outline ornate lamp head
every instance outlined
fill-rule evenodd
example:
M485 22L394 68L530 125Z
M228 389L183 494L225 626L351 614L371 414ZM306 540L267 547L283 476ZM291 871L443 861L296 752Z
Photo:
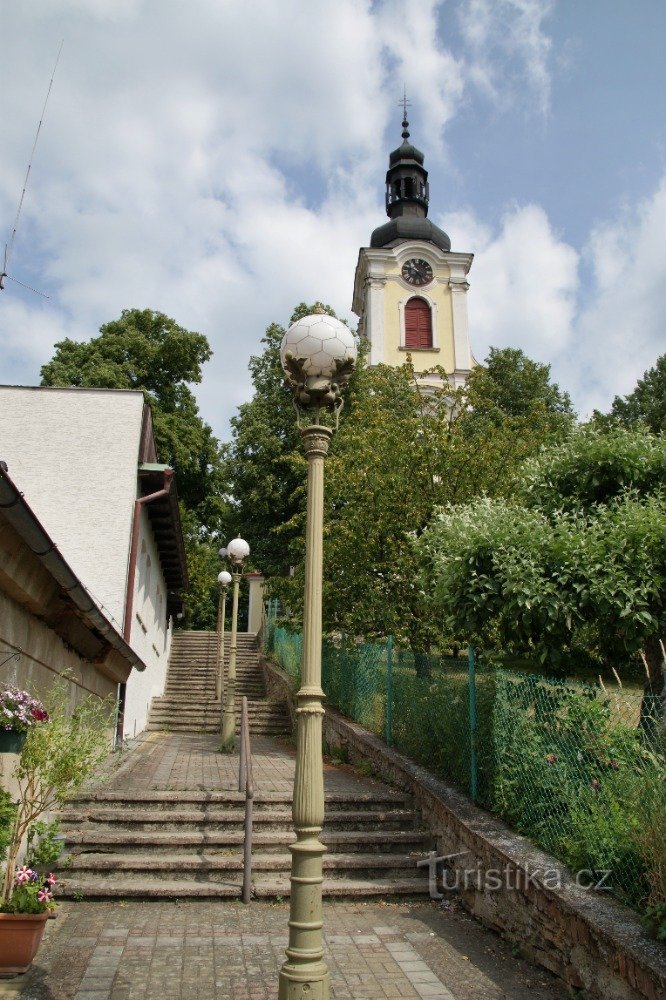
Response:
M305 411L315 412L317 422L320 409L326 409L336 414L336 420L343 403L342 394L351 376L357 355L357 349L353 334L340 320L323 313L319 313L306 316L294 323L284 335L280 349L281 362L286 376L285 382L293 392L299 419Z

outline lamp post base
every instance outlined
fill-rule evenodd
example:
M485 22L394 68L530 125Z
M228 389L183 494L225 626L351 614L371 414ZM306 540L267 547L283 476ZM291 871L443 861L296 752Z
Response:
M326 965L322 962L314 966L309 964L306 971L297 964L288 962L283 965L279 975L279 985L278 1000L329 1000L330 992L330 976Z

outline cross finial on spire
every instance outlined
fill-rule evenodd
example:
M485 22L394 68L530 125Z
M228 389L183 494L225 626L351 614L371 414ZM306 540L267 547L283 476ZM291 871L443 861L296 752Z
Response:
M406 86L404 86L403 98L398 103L403 107L402 138L406 140L409 138L409 123L407 119L407 108L412 105L408 100L406 94Z

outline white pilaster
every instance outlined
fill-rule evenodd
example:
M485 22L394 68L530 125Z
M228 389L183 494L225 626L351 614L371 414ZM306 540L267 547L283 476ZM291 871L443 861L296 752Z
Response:
M384 334L385 330L384 311L384 288L387 278L378 276L371 276L366 279L367 313L366 335L370 343L370 365L382 364L384 360Z

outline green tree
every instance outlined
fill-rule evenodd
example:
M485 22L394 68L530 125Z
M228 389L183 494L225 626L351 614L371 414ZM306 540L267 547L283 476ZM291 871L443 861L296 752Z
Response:
M654 433L662 433L666 428L666 354L659 357L654 367L645 372L633 391L625 397L616 396L609 415L595 414L595 419L605 425L616 422L629 426L642 422Z
M512 485L516 467L545 443L567 435L572 420L566 400L552 391L547 370L515 352L492 352L488 368L473 374L464 390L452 391L443 372L441 388L426 395L420 392L410 360L400 368L382 366L367 368L362 359L354 376L340 427L333 439L326 475L324 602L324 627L373 638L390 634L413 650L417 670L426 669L428 651L434 643L455 639L456 631L442 636L441 619L432 601L429 587L419 583L420 556L413 543L431 519L435 508L445 503L460 503L480 494L500 495ZM297 614L300 607L303 581L301 566L293 580L278 582L273 588ZM517 392L524 372L528 371L533 384L524 387L521 406L512 404L511 384Z
M632 433L620 427L605 435L587 427L571 435L568 441L527 463L511 500L478 499L467 505L441 511L424 534L419 549L431 564L439 612L450 625L488 648L523 653L528 650L555 668L578 650L601 663L616 666L642 651L648 670L642 716L645 720L664 713L663 656L659 640L666 632L666 612L663 601L666 578L666 500L662 489L666 442L640 428Z
M56 344L54 357L41 368L41 385L46 386L73 386L140 390L151 407L158 459L174 468L177 475L177 487L183 510L186 546L191 579L191 591L198 596L187 605L185 624L191 627L205 627L211 612L202 596L208 584L197 574L207 572L219 544L219 535L228 523L228 493L224 452L209 426L201 417L190 385L201 382L203 365L212 355L211 349L204 335L186 330L164 314L150 310L129 309L123 311L121 317L102 326L99 335L86 343L66 339Z

